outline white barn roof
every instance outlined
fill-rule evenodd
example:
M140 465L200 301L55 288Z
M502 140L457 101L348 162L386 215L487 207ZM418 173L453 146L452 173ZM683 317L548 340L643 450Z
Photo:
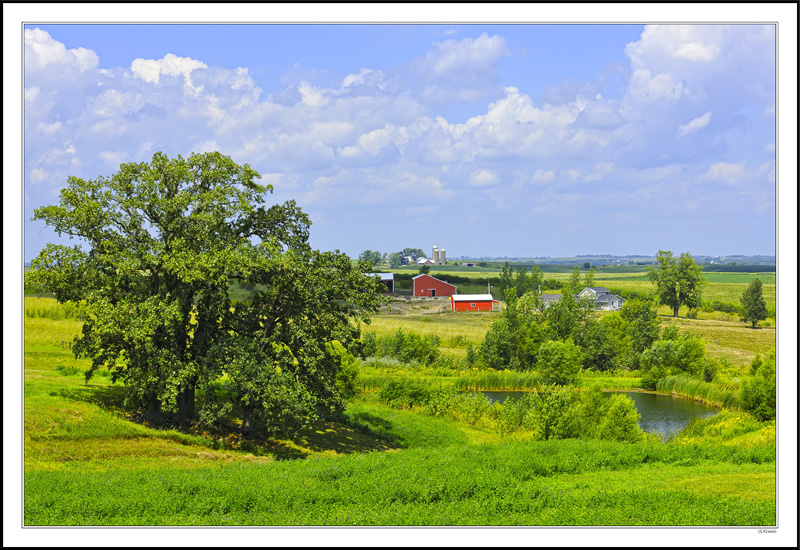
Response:
M382 281L390 280L394 281L394 273L369 273L364 275L378 275Z
M450 296L455 301L463 302L470 301L468 302L481 301L496 301L491 294L462 294Z

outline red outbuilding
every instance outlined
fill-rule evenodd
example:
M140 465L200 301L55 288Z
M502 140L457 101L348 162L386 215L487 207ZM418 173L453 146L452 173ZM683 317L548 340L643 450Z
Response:
M466 294L451 296L452 311L479 311L479 312L499 310L500 306L500 301L493 299L492 294ZM497 303L497 308L494 307Z
M413 296L418 297L448 297L457 294L457 287L426 274L421 274L412 278L413 292Z

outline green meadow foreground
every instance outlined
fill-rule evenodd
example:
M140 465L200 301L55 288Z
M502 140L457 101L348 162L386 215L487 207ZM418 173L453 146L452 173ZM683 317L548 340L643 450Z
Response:
M776 466L775 421L761 422L735 408L694 424L666 443L651 437L637 443L582 439L536 441L529 430L498 430L496 411L436 417L423 406L390 407L376 390L391 379L410 378L467 389L493 389L491 385L524 389L524 373L463 371L442 366L412 368L390 362L377 365L365 361L361 368L361 389L338 422L322 422L290 439L241 439L232 424L174 429L144 425L122 407L122 388L99 373L87 385L82 374L91 362L74 358L68 344L82 325L77 319L51 314L53 300L26 298L25 337L24 525L60 525L586 525L770 526L776 524ZM478 343L497 314L377 315L369 329L381 335L403 330L440 336L443 356L464 357L468 345ZM679 329L703 332L709 354L726 358L729 378L745 372L752 358L774 348L774 326L753 332L729 320L681 318ZM614 372L582 375L578 387L637 388L641 379Z

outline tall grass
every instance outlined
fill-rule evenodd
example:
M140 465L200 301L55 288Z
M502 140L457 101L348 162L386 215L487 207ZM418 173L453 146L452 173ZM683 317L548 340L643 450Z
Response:
M85 304L70 301L64 303L60 303L53 298L49 298L26 296L24 299L24 309L25 317L30 318L43 318L55 320L71 319L78 320L83 319Z
M739 390L738 384L730 382L708 382L682 374L659 379L655 387L658 392L676 395L693 399L716 407L735 408L739 406L738 396Z

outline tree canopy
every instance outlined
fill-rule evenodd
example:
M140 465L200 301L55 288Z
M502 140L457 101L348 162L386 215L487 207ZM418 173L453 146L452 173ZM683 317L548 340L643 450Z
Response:
M740 299L744 312L741 317L743 322L751 322L754 329L758 322L767 318L767 310L765 302L763 298L762 289L762 282L756 277L743 292Z
M93 359L86 381L100 367L111 369L113 381L123 381L127 390L126 403L154 419L169 411L179 418L211 421L231 412L242 417L244 433L261 418L268 429L281 425L302 425L311 419L343 410L347 380L342 379L347 351L357 343L359 329L355 319L365 319L380 305L381 282L363 275L369 265L353 265L344 253L314 251L308 244L310 221L293 201L267 206L264 199L273 186L259 184L260 175L247 165L238 165L218 152L171 158L157 152L150 163L123 163L114 175L88 180L71 177L60 195L60 204L36 209L35 218L82 243L73 247L49 244L32 263L35 280L62 301L86 301L87 317L73 347L75 354ZM233 302L228 287L237 280L252 284L256 288L247 301ZM203 392L197 412L195 390Z
M672 252L659 250L656 257L657 267L649 267L648 272L648 277L656 286L656 294L660 304L670 306L673 310L673 316L677 318L680 306L685 305L692 309L701 306L701 288L705 280L702 274L701 267L697 265L691 255L687 252L682 253L677 259L673 257Z

